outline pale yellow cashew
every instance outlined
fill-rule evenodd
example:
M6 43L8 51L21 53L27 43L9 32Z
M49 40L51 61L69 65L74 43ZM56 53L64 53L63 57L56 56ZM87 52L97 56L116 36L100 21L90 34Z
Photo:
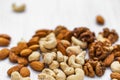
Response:
M66 80L66 76L64 72L62 70L58 69L56 69L52 70L56 73L56 77L55 75L56 80Z
M81 51L82 53L82 48L81 50L80 46L71 46L67 48L66 51L68 53L70 53L71 52L76 54L77 56Z
M45 73L41 73L39 74L38 75L38 80L54 80L56 79L52 76Z
M67 80L84 80L84 71L82 69L78 68L75 69L75 74L71 75L67 77Z
M25 6L26 8L25 4L19 5L21 6L16 6L16 4L14 4L12 5L13 11L17 12L21 12L25 11Z
M111 66L110 66L112 71L115 72L116 72L120 73L120 63L117 61L113 61L115 62L112 62Z
M49 66L50 69L55 69L59 68L59 62L54 60Z
M43 60L45 64L51 64L56 57L56 53L54 52L50 52L52 53L46 53L44 56Z
M60 68L63 70L66 75L69 75L74 74L74 68L73 67L69 67L65 62L61 62L60 64Z
M83 49L87 48L87 42L84 42L79 40L73 36L71 39L73 44L74 45L79 46Z
M83 51L77 55L75 59L76 63L83 65L84 65L85 61L85 59L86 51Z
M55 73L50 69L48 68L46 68L42 70L42 73L45 73L51 76L55 77Z
M69 67L70 66L74 68L82 68L82 65L75 62L76 55L75 57L75 55L71 55L68 60Z
M40 58L40 53L37 51L32 52L28 57L28 60L31 61L39 60Z
M59 50L57 53L57 61L59 62L63 62L64 60L64 56Z

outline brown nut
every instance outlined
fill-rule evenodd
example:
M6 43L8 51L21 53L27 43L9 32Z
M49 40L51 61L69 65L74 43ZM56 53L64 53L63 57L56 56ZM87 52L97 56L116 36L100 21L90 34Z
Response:
M33 51L35 51L39 49L39 45L37 44L29 46L29 50L30 49Z
M20 64L26 66L28 65L28 60L27 59L23 57L19 57L17 60L18 64Z
M9 40L11 40L11 37L9 35L5 34L0 34L0 37L5 38Z
M33 34L33 37L37 37L41 38L46 36L48 34L46 32L40 31L41 32L37 32L34 36Z
M7 73L10 77L11 75L11 73L15 71L16 71L20 72L18 71L24 66L22 65L18 65L11 67L7 72Z
M101 25L104 25L104 21L105 22L103 17L99 15L96 17L96 22Z
M104 63L100 62L97 62L95 69L95 72L97 76L102 77L100 76L104 75L105 69L106 69Z
M108 66L109 68L110 64L114 61L114 54L111 54L107 56L103 62L107 68Z
M0 51L0 60L2 60L8 57L10 52L10 50L6 48L5 48L1 50Z
M32 50L28 48L29 49L23 49L20 53L21 56L25 57L29 56L32 52Z
M17 45L20 51L22 51L24 49L28 48L27 43L27 42L20 41Z
M28 68L26 67L22 67L20 70L20 75L23 77L29 77L30 76L30 72Z
M42 62L38 61L34 61L30 63L30 67L34 70L36 71L40 71L43 70L44 66L44 64Z
M85 75L86 75L90 77L94 77L95 75L94 69L93 68L91 64L87 62L87 64L86 62L83 68L85 73Z
M66 55L66 48L63 46L65 45L60 42L58 42L57 46L57 50L61 52L62 52L63 55Z
M119 37L117 32L113 29L111 31L107 28L105 28L104 27L103 32L100 32L103 36L104 37L108 39L111 43L115 43L117 41Z
M19 54L21 50L17 47L12 47L11 50L11 52L15 53L17 56Z
M28 46L32 45L40 43L39 42L39 37L32 37L27 44L28 44Z
M16 63L18 58L18 57L15 53L11 52L10 52L9 56L9 60L14 63Z
M120 73L114 72L110 74L110 76L112 79L116 79L120 80Z
M11 42L7 39L2 37L0 37L0 46L8 46L10 43Z
M74 36L80 40L84 42L90 43L94 41L95 39L95 34L92 32L86 27L78 27L80 28L75 28L73 31L73 36Z

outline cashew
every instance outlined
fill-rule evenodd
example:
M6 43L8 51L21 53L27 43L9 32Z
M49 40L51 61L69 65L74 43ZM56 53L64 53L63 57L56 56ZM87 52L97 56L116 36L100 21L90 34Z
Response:
M42 73L38 74L38 79L41 80L54 80L56 79L52 76L45 73Z
M25 4L19 5L21 6L16 6L16 4L14 4L12 5L13 11L17 12L21 12L25 11Z
M117 79L111 79L114 80L119 80Z
M75 61L76 56L75 55L71 55L68 60L69 67L70 66L74 68L82 68L82 65L81 64L77 64Z
M31 61L39 60L40 58L40 53L37 51L32 52L29 56L28 59L31 63Z
M59 62L63 62L64 61L64 57L62 53L59 51L57 53L57 61Z
M50 52L52 53L47 53L45 54L43 59L44 63L49 64L51 64L56 57L56 53L54 52Z
M70 42L66 40L61 40L61 43L69 46L70 44Z
M110 41L106 38L104 38L102 34L98 34L97 40L100 41L104 42L105 41Z
M49 66L50 69L56 69L60 66L59 65L58 61L53 61Z
M54 33L50 33L49 35L45 37L40 39L39 41L40 49L42 52L49 52L54 51L55 52L57 50L53 48L55 48L57 44L57 39L56 41L55 34Z
M66 75L69 75L74 74L74 68L73 67L69 67L65 62L61 62L60 64L60 68L63 70Z
M76 55L80 53L82 50L81 48L80 50L80 46L71 46L67 48L66 51L68 53L72 52L76 54Z
M55 37L55 34L54 33L50 33L49 35L45 37L46 39L44 45L44 47L48 49L52 49L56 47L57 43L57 41Z
M12 72L11 76L11 80L32 80L28 77L22 77L19 72L15 71L13 72Z
M84 42L79 40L73 36L71 39L73 44L74 45L79 46L83 49L87 48L87 42Z
M120 73L120 63L117 61L113 61L115 62L112 62L111 66L111 70L114 72L116 72Z
M84 65L85 61L85 59L86 51L83 51L77 55L75 61L76 59L76 63L83 65Z
M62 70L58 69L56 69L52 70L56 73L56 77L55 75L56 80L66 80L66 76L64 72Z
M67 80L84 80L84 71L82 69L76 68L75 71L76 74L75 75L71 75L67 77Z
M50 69L48 68L46 68L42 70L43 71L41 72L49 75L55 77L55 73Z
M63 56L65 64L68 60L68 56Z

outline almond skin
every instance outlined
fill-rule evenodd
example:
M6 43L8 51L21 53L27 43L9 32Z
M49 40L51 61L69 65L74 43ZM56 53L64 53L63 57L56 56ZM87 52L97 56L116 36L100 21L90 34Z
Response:
M24 66L22 65L18 65L11 67L7 72L7 73L10 77L11 75L11 73L15 71L18 71L19 73L20 69Z
M11 40L11 37L9 35L5 34L0 34L0 37L5 38L9 40Z
M107 57L104 61L105 66L108 67L109 67L112 62L114 61L114 54L111 54L108 56Z
M29 77L30 76L30 72L28 68L27 67L23 67L20 69L20 73L22 77Z
M9 60L14 63L16 63L18 58L18 57L15 53L11 52L10 52L9 56Z
M96 17L96 22L101 25L104 25L104 21L105 22L103 17L99 15Z
M38 44L39 42L39 37L32 37L27 44L29 45L27 46L35 45L33 44Z
M34 61L30 63L30 67L34 70L36 71L40 71L43 70L44 66L44 64L42 62L38 61Z
M7 39L2 37L0 37L0 46L8 46L10 43L11 42Z
M20 64L26 66L28 65L28 60L27 59L23 57L19 57L17 60L18 64Z
M5 48L1 50L0 53L0 60L2 60L8 57L10 52L10 50L6 48Z
M32 52L32 50L28 48L29 49L25 49L20 52L20 55L24 57L25 57L29 56Z
M37 44L33 45L32 45L28 48L34 51L35 51L39 49L39 45Z

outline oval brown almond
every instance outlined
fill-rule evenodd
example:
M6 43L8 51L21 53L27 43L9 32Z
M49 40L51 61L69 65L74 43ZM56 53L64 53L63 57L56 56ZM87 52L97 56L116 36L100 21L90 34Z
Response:
M30 72L28 68L27 67L23 67L20 69L20 73L22 77L29 77L30 76Z
M11 52L10 52L9 56L9 60L14 63L16 63L18 58L18 57L15 53Z
M7 58L9 56L10 50L6 48L5 48L1 50L0 53L0 60Z
M11 37L9 35L5 34L0 34L0 37L7 38L5 39L11 40Z
M7 39L2 37L0 37L0 46L8 46L10 43L11 42Z
M34 51L37 51L35 50L39 49L39 45L38 44L32 45L28 48Z
M30 67L34 70L36 71L40 71L43 70L44 66L44 64L42 62L38 61L34 61L30 63Z
M20 55L24 57L25 57L29 56L32 52L32 50L28 48L29 49L25 49L20 52Z

